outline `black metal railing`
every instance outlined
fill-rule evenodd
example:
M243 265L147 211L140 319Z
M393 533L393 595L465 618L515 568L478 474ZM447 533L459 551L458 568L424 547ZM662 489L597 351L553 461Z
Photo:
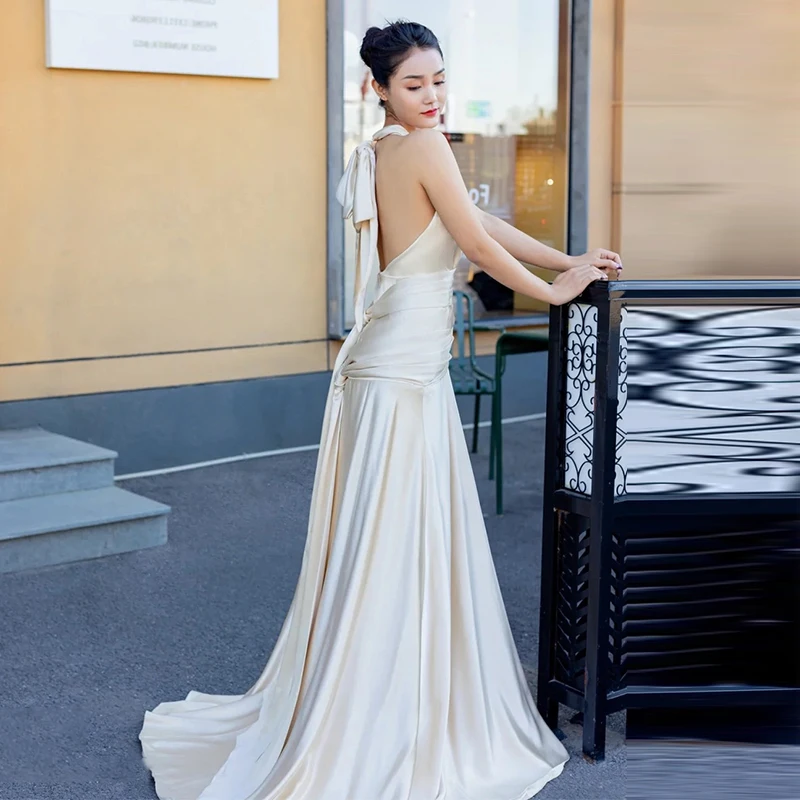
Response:
M543 527L543 560L538 703L549 724L556 725L559 702L583 713L585 754L603 757L607 714L631 707L786 703L800 698L797 645L800 628L796 603L800 541L800 281L781 281L617 281L594 285L572 304L551 309Z

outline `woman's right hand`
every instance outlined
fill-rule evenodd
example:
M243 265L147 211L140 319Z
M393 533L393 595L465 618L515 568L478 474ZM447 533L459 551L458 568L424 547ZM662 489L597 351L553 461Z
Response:
M550 304L555 305L562 305L572 300L583 292L588 285L597 280L608 280L607 274L600 269L590 264L586 264L560 273L550 285L551 291Z

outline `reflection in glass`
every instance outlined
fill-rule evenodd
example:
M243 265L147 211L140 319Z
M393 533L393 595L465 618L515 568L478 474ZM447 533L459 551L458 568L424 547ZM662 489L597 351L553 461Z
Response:
M369 72L359 57L361 38L368 27L399 18L412 19L430 27L440 40L447 66L448 98L440 128L447 134L474 203L554 248L564 249L566 228L566 113L560 60L566 58L559 48L559 10L564 0L424 0L345 0L344 165L355 147L383 126L383 112L371 87ZM522 309L542 308L540 303L514 295L462 259L456 285L473 293L479 309L489 307ZM345 317L347 327L352 325L354 233L350 224L345 226Z

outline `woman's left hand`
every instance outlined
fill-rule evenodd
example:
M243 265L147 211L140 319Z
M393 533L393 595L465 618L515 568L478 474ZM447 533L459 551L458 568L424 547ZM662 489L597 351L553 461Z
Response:
M570 257L570 268L588 264L604 270L611 277L616 277L623 268L619 254L603 248L596 248L582 255Z

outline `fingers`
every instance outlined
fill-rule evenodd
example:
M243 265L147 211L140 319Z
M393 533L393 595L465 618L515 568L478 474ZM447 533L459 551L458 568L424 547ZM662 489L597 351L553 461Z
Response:
M565 302L569 299L573 299L579 295L591 284L596 281L608 281L608 277L605 272L590 263L587 263L569 270L559 275L554 284L563 284L569 295Z
M600 249L599 254L602 259L606 259L612 261L616 264L621 268L622 266L621 259L620 255L612 251L604 249Z
M608 268L618 270L622 269L622 265L615 261L608 258L599 258L593 261L593 265L600 268Z
M589 280L602 280L607 279L606 273L592 264L583 267L583 275Z
M608 281L608 277L605 272L591 264L587 264L574 268L567 273L576 286L576 293L579 294L592 283L596 281Z
M579 274L575 277L579 277L580 283L584 288L596 280L607 281L609 277L603 272L592 265L587 265L579 269Z

